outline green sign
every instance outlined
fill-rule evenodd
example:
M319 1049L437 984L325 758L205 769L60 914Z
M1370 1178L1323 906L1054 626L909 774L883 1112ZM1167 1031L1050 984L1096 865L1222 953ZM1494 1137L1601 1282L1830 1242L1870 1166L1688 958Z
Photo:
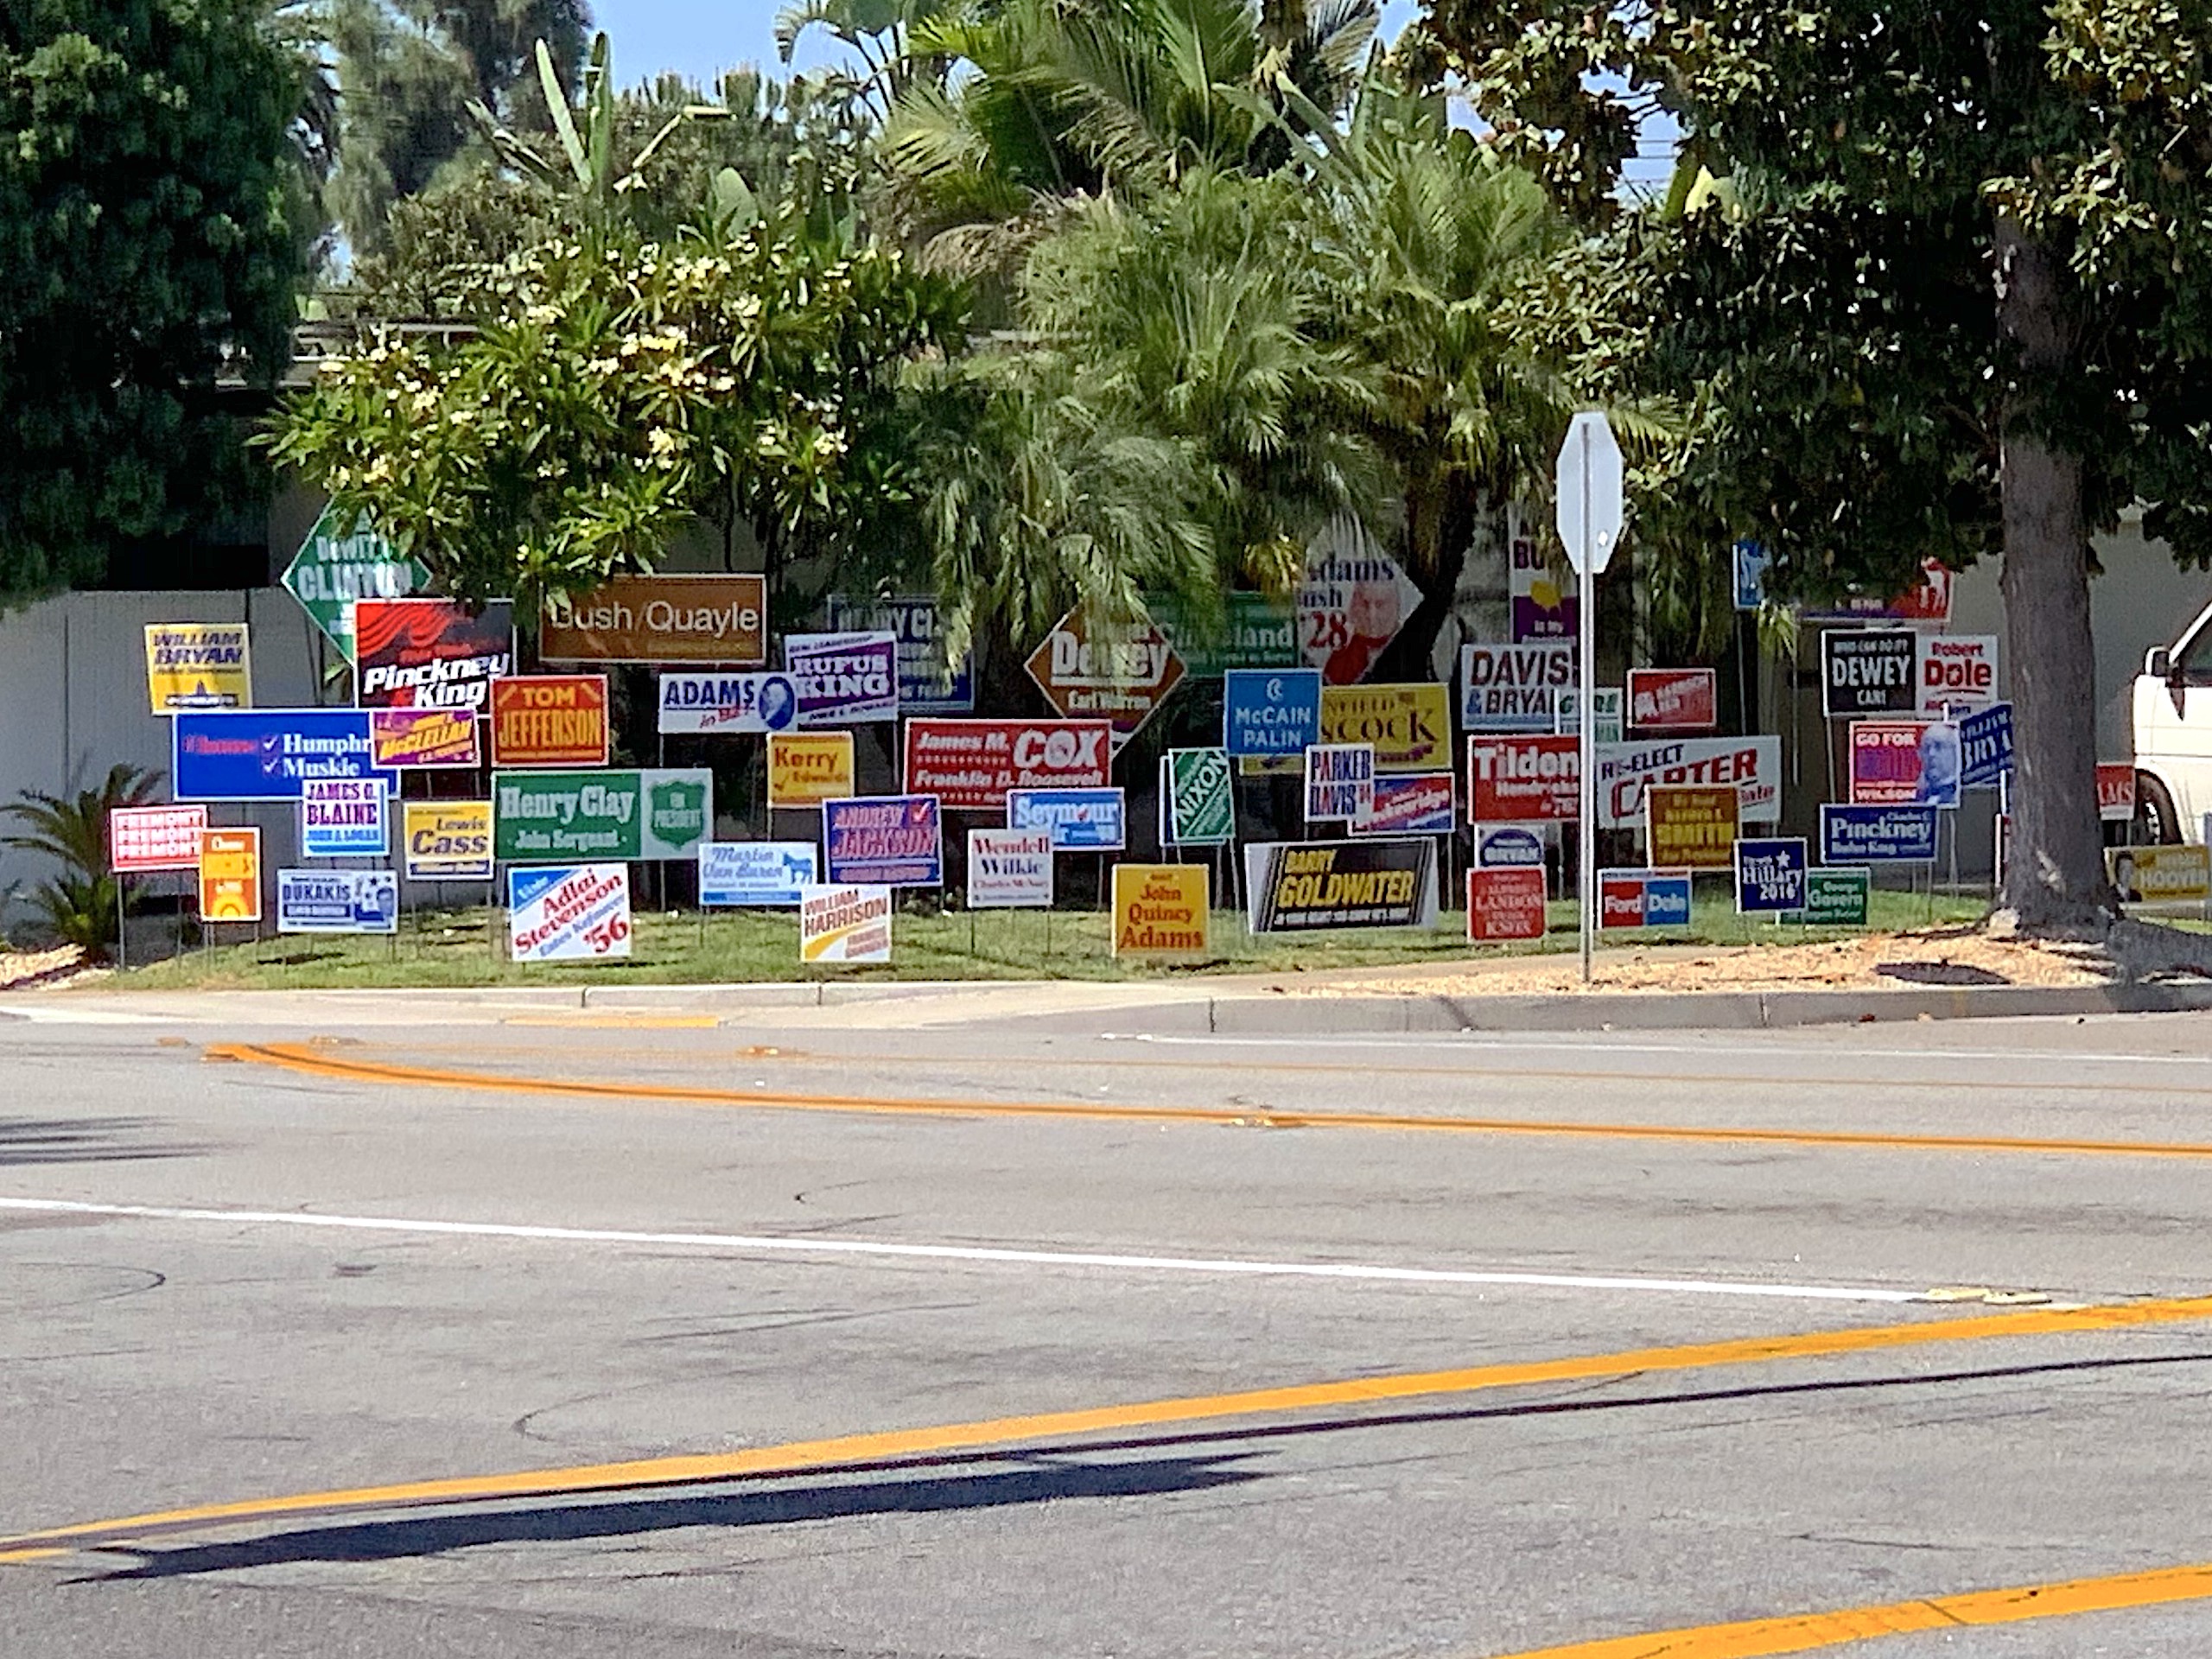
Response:
M431 572L417 560L404 556L363 518L342 526L327 505L281 580L321 630L352 661L354 656L353 601L361 598L399 598L422 591L429 585Z
M1624 741L1624 690L1619 688L1599 688L1593 694L1593 714L1594 741L1600 745L1620 745ZM1579 693L1573 689L1560 689L1554 693L1554 728L1557 734L1580 736Z
M1235 825L1232 770L1229 756L1223 748L1172 750L1164 758L1162 798L1167 817L1162 840L1167 845L1208 846L1223 844L1233 840Z
M712 779L706 768L569 772L504 771L493 779L494 858L502 862L553 862L575 859L623 861L690 858L712 828Z
M1225 594L1225 615L1217 626L1203 626L1187 617L1180 602L1165 595L1146 601L1147 613L1185 662L1186 673L1192 677L1219 677L1226 668L1261 668L1304 665L1299 648L1296 614L1290 601L1244 591Z
M1811 926L1864 927L1868 922L1871 871L1866 868L1814 868L1807 871L1806 903L1804 910L1786 915L1785 921Z

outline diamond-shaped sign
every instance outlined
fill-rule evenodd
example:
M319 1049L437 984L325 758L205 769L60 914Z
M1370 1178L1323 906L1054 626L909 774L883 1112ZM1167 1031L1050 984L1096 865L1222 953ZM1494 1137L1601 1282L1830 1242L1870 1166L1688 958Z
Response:
M283 575L282 584L351 663L354 657L353 605L359 598L401 598L425 590L432 574L419 560L403 556L365 518L346 522L327 505Z
M1116 750L1136 733L1185 676L1185 663L1164 633L1149 621L1104 626L1087 620L1079 607L1068 611L1027 660L1026 670L1056 709L1069 718L1105 719L1111 723Z

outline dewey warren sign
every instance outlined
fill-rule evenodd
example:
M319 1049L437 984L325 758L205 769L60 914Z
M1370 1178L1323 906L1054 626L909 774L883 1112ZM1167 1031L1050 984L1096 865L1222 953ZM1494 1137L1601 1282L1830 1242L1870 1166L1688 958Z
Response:
M1116 626L1089 620L1078 607L1065 614L1027 660L1026 670L1056 709L1070 718L1101 718L1110 722L1117 751L1148 719L1185 674L1185 664L1160 627L1148 621Z

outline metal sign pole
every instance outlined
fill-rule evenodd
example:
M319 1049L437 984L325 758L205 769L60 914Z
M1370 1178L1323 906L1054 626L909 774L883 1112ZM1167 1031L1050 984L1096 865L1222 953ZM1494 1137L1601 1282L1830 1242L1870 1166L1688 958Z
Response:
M1595 927L1596 789L1594 696L1594 568L1596 562L1592 534L1591 467L1586 463L1577 468L1581 499L1581 546L1579 550L1579 626L1580 683L1578 771L1580 788L1578 842L1580 967L1583 983L1592 982Z

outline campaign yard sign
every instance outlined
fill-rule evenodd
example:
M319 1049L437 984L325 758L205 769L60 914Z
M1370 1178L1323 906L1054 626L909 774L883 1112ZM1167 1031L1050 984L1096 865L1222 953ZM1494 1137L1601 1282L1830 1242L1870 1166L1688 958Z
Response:
M280 869L277 873L276 928L279 934L397 934L398 915L398 877L390 870L335 870Z
M1518 824L1480 824L1474 829L1473 866L1479 868L1546 868L1548 845L1541 830Z
M1635 668L1627 671L1628 728L1640 735L1671 736L1712 733L1718 722L1717 671L1708 668Z
M493 773L494 853L500 862L528 862L568 855L623 861L691 858L698 843L709 838L713 821L711 772L702 768Z
M368 710L372 759L376 767L397 770L430 769L474 769L480 763L477 717L470 709L400 708Z
M977 828L968 831L967 907L972 910L986 908L1051 908L1054 899L1053 839L1049 832Z
M1309 546L1304 575L1296 596L1301 652L1306 661L1321 670L1329 684L1351 684L1362 679L1421 602L1421 589L1389 555L1373 542L1356 519L1343 517Z
M180 713L172 719L172 791L180 801L297 800L303 783L308 779L380 777L396 791L397 772L374 767L367 711L354 709L272 709Z
M2125 904L2202 904L2212 892L2212 864L2208 863L2208 848L2202 843L2116 847L2107 849L2108 874L2119 899Z
M903 777L907 793L937 795L946 810L1004 811L1009 792L1018 789L1103 789L1110 785L1112 727L1103 720L911 719L906 722Z
M249 632L245 622L148 624L144 630L145 655L151 714L169 715L181 709L243 709L252 705Z
M1823 710L1829 719L1912 713L1920 704L1917 683L1918 637L1912 630L1829 630L1822 634Z
M1545 735L1518 737L1471 736L1468 741L1469 817L1475 823L1570 822L1579 817L1579 742L1571 737Z
M1738 911L1740 914L1793 912L1805 908L1809 861L1806 840L1801 836L1737 840L1733 848Z
M259 923L263 914L260 878L261 861L261 830L257 827L229 829L207 828L200 832L197 862L200 917L203 923Z
M596 863L576 866L516 868L508 871L508 925L512 959L525 963L625 959L631 955L632 926L627 864Z
M1120 851L1127 842L1126 796L1122 787L1095 789L1039 789L1010 791L1007 797L1006 829L1048 834L1056 851Z
M1655 867L1669 868L1726 868L1732 864L1739 823L1739 804L1737 791L1732 786L1654 785L1646 788L1647 854Z
M1234 777L1231 761L1224 749L1205 748L1171 750L1161 760L1162 845L1170 846L1216 846L1232 842L1235 833Z
M1641 741L1599 751L1596 794L1600 829L1637 828L1643 821L1643 793L1647 785L1681 784L1736 787L1742 823L1772 823L1780 818L1782 768L1778 735Z
M1965 788L1997 787L2013 765L2013 731L2012 704L2000 702L1967 715L1956 722L1961 754L1960 785Z
M882 963L891 961L893 898L892 888L884 886L817 885L803 888L800 903L800 961L804 963L837 964Z
M818 849L810 842L702 842L698 853L698 887L700 904L705 907L762 906L795 908L800 904L803 889L820 883Z
M1320 929L1434 925L1438 909L1436 845L1432 840L1257 843L1245 848L1249 924L1253 932L1302 931Z
M1556 692L1576 686L1575 646L1572 642L1528 644L1467 642L1460 649L1461 724L1470 732L1514 732L1549 733L1554 730Z
M2101 764L2095 766L2095 784L2101 820L2106 822L2126 822L2133 817L2135 808L2135 772L2131 764Z
M201 835L207 826L208 816L205 804L114 807L108 815L109 868L118 875L198 868Z
M494 599L475 613L457 601L439 598L363 599L353 607L357 705L363 707L429 707L482 710L487 707L491 682L512 672L515 664L512 601Z
M1453 774L1447 772L1421 774L1377 774L1373 782L1373 792L1368 810L1351 822L1351 832L1356 836L1449 835L1455 830L1457 822Z
M1853 721L1849 729L1849 799L1854 804L1929 804L1953 808L1958 804L1963 768L1960 728L1945 721Z
M1692 878L1688 872L1611 869L1599 872L1599 928L1607 930L1637 929L1688 925L1690 920Z
M1592 694L1593 740L1599 746L1622 742L1626 732L1624 694L1620 688L1599 687ZM1580 734L1580 712L1578 690L1566 687L1556 693L1554 700L1554 731L1559 735L1579 738Z
M617 576L587 597L548 599L541 622L540 653L543 660L758 666L766 664L767 605L765 576L758 574L659 575Z
M822 804L828 880L835 885L936 887L944 884L941 816L938 800L933 796L911 795L831 800Z
M367 598L395 598L410 595L430 585L431 573L418 559L402 556L365 515L349 519L340 515L334 505L326 505L282 577L282 585L295 597L313 623L351 662L354 655L353 617L356 601Z
M596 768L607 765L611 741L607 677L603 675L535 675L506 677L492 683L490 714L492 764L496 767L540 768Z
M728 671L721 672L669 672L659 677L658 731L663 734L780 734L799 725L798 683L791 676L781 672Z
M1918 637L1918 713L1937 718L1965 709L1984 709L1997 702L1996 678L1999 639L1993 635L1925 634Z
M975 697L971 654L963 652L957 663L951 662L943 636L937 601L929 595L903 595L878 600L858 600L832 594L826 601L826 625L836 632L889 632L896 641L898 671L897 706L906 715L958 713L973 710Z
M1145 601L1147 613L1184 660L1189 677L1218 679L1230 669L1264 669L1297 666L1300 664L1299 620L1292 603L1255 593L1233 590L1222 595L1224 615L1217 626L1193 620L1183 603L1170 595L1152 595Z
M798 723L803 727L835 727L896 721L899 712L898 640L887 631L788 635L783 644L785 672L795 686Z
M1471 868L1466 874L1467 938L1476 943L1541 939L1548 927L1546 877L1541 868Z
M1353 822L1372 805L1376 766L1374 748L1365 744L1312 745L1305 751L1306 817L1307 823Z
M493 877L492 803L488 800L404 802L403 814L403 861L407 878L416 880L489 880Z
M1861 868L1815 868L1807 872L1804 907L1784 917L1786 922L1811 926L1862 927L1868 924L1872 871Z
M1200 963L1210 957L1210 873L1205 866L1115 864L1109 889L1113 918L1112 955L1115 958Z
M768 804L772 810L804 810L818 806L827 800L851 797L855 786L855 741L851 733L772 734L768 739Z
M1318 669L1246 670L1231 668L1224 674L1224 748L1232 758L1301 756L1306 748L1319 741L1322 677Z
M1111 723L1116 749L1135 734L1185 675L1185 664L1164 632L1149 620L1116 623L1089 616L1079 605L1060 618L1026 661L1026 671L1054 709L1068 717L1102 718Z
M385 784L378 779L311 779L302 783L301 804L301 850L302 857L384 857L389 851L389 833Z
M1933 861L1936 855L1939 809L1932 804L1868 805L1822 803L1820 810L1821 857L1823 865Z
M1439 683L1325 687L1321 693L1321 743L1332 745L1366 744L1374 749L1376 772L1423 772L1450 766L1452 734L1447 689Z

